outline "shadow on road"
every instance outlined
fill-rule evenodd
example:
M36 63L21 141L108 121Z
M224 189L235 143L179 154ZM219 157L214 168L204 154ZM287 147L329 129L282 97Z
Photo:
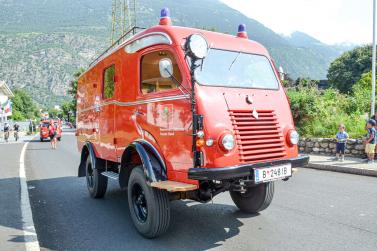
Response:
M170 228L166 234L154 240L147 240L140 236L133 227L129 212L126 193L119 190L115 184L110 182L110 187L104 199L91 199L87 193L85 179L73 177L60 178L29 181L28 185L34 189L29 190L31 201L34 221L39 223L36 227L40 244L43 248L76 250L80 249L89 250L168 250L202 250L221 246L224 241L239 234L239 229L243 224L238 218L246 217L233 206L217 204L200 204L189 201L172 201L172 216Z
M25 143L29 142L30 143L36 143L40 142L39 138L38 140L34 139L30 139L32 140L24 140ZM45 142L47 142L46 140Z
M5 178L0 180L0 244L1 250L5 250L9 249L16 250L20 249L24 246L16 246L10 243L24 243L25 239L23 233L23 227L22 216L20 206L19 186L20 182L19 178Z

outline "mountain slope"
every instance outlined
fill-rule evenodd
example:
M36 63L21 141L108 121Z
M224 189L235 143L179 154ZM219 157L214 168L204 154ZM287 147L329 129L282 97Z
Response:
M48 105L58 100L64 99L67 87L73 71L79 67L85 67L96 54L100 53L109 43L111 6L111 0L0 0L0 78L8 82L12 88L25 88L32 92L35 99L40 103ZM282 37L253 19L248 18L239 12L216 0L191 0L189 4L184 0L140 0L138 4L138 25L148 27L158 23L159 10L167 5L171 11L174 24L178 25L212 29L226 33L235 34L239 23L245 23L248 28L249 37L265 45L270 51L275 60L294 78L299 77L310 77L316 79L324 78L329 64L335 57L339 55L340 51L319 42L303 33L293 34L290 38Z

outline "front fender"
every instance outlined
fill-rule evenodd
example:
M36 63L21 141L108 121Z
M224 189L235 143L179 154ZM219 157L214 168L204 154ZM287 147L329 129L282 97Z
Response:
M120 185L123 188L127 186L130 174L133 167L138 166L132 162L132 155L136 152L141 161L141 165L144 171L145 177L149 183L167 180L167 171L166 166L161 156L157 150L153 145L148 142L144 140L137 140L130 144L125 150L122 157L122 167L120 173L119 179Z

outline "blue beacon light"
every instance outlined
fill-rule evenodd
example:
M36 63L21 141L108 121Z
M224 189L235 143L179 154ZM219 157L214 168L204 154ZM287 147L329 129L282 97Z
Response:
M170 10L167 8L163 8L161 11L160 20L159 24L162 25L171 25Z
M240 24L238 28L238 30L237 37L244 38L248 38L248 37L246 29L246 25L244 24Z

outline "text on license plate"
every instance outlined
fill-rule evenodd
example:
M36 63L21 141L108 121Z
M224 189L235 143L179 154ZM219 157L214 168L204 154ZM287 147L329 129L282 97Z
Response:
M255 183L259 183L266 182L274 180L281 179L292 176L291 165L290 163L287 164L272 167L255 169Z

